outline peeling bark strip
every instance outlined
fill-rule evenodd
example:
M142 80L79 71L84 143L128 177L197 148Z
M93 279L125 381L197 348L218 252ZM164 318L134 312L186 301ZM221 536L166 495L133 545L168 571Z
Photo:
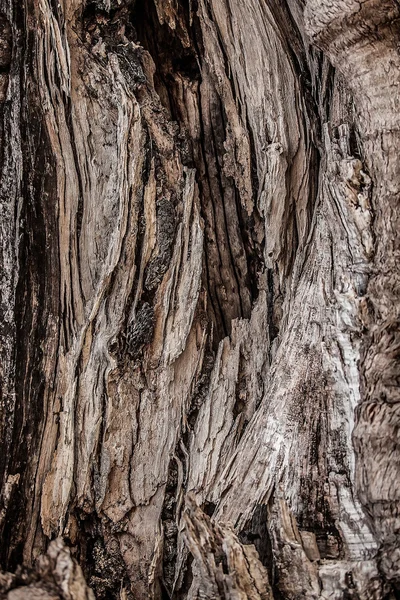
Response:
M391 0L0 0L1 217L0 356L0 477L0 596L11 600L28 599L54 600L335 599L373 600L397 598L400 593L399 301L400 297L399 121L400 109L399 2Z

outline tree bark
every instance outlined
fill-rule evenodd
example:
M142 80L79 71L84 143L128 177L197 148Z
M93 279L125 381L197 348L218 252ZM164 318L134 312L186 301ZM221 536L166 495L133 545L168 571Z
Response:
M400 334L399 330L400 266L400 107L399 2L391 0L0 0L1 204L0 395L0 537L0 595L10 600L194 599L395 599L400 593Z

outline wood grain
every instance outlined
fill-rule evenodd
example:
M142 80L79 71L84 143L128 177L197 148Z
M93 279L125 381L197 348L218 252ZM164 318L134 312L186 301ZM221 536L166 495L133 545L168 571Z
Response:
M1 214L0 356L1 594L9 600L34 598L146 600L181 599L395 599L400 591L399 400L399 119L400 109L399 6L396 0L90 0L0 0Z

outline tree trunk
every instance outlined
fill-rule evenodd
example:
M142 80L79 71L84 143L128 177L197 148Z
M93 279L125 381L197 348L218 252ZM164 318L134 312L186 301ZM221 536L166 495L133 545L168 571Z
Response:
M179 599L292 600L303 598L371 600L400 597L400 331L400 161L400 2L389 0L0 0L1 202L1 415L0 594L9 599Z

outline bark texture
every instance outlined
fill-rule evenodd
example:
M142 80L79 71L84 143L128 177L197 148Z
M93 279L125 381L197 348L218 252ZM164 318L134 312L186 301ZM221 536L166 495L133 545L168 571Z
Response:
M0 594L9 600L91 600L310 599L393 600L400 595L400 268L400 53L400 3L387 0L0 0L1 206L0 366L1 404Z

